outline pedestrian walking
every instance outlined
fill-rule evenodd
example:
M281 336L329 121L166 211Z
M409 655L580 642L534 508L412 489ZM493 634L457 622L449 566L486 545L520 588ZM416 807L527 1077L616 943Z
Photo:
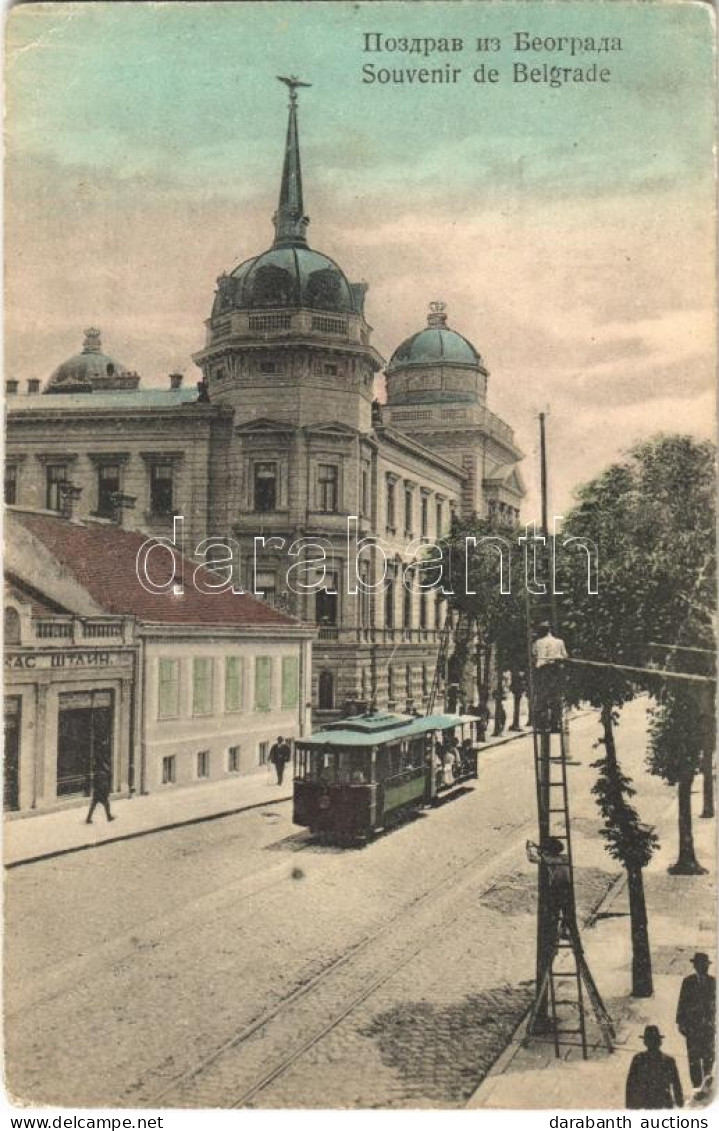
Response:
M696 1098L705 1098L709 1093L715 1055L715 1025L716 991L715 978L708 973L710 961L706 953L696 952L691 960L696 973L683 978L679 996L675 1023L686 1042L690 1078L695 1089L699 1089Z
M683 1094L676 1062L673 1058L661 1052L663 1037L657 1025L646 1025L643 1038L647 1051L638 1053L632 1058L626 1082L626 1107L630 1109L670 1109L674 1107L683 1107Z
M96 807L99 803L105 810L107 821L111 822L115 819L111 812L109 798L111 783L111 775L109 766L105 763L97 763L92 778L91 804L86 819L86 824L92 824L92 818Z
M278 736L277 740L271 748L269 755L269 760L275 767L277 778L277 785L281 785L283 780L284 770L286 764L290 759L290 752L289 747L282 736Z

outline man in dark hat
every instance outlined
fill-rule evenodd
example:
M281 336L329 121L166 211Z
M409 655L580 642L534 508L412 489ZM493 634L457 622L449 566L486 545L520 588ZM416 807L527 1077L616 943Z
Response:
M683 1094L676 1062L673 1058L661 1052L662 1035L657 1025L646 1025L643 1036L646 1052L637 1053L633 1058L628 1073L626 1085L626 1107L630 1109L670 1109L674 1107L683 1107Z
M92 825L92 818L96 808L99 804L104 808L108 822L114 821L115 817L111 814L109 797L111 786L111 779L110 766L103 761L96 764L92 778L92 792L90 808L85 822Z
M695 973L684 978L679 995L676 1018L677 1027L686 1041L690 1077L694 1087L701 1090L698 1099L707 1096L707 1086L712 1076L715 1052L715 978L708 973L710 961L706 953L696 952L692 960Z
M539 846L530 841L526 842L527 858L533 863L538 863L546 867L548 874L550 905L552 920L552 944L556 943L560 937L565 940L577 937L577 929L569 860L561 839L557 837L549 837Z

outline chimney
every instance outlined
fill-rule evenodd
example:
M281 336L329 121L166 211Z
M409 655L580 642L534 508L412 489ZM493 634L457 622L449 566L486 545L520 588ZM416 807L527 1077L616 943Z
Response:
M83 488L68 482L60 484L60 490L63 515L72 522L79 522L80 500Z
M126 528L128 524L128 519L134 509L137 500L135 496L127 494L121 492L117 492L112 495L113 517L114 521L121 527Z
M28 379L27 384L27 391L28 395L34 395L39 394L40 390L40 385L41 383L39 379Z
M180 389L182 385L183 381L183 373L172 373L169 378L170 380L170 388L173 390Z
M209 403L210 401L209 393L207 383L203 380L198 382L197 383L198 397L197 399L198 403Z
M16 380L6 380L6 395L10 396L18 393L19 382Z

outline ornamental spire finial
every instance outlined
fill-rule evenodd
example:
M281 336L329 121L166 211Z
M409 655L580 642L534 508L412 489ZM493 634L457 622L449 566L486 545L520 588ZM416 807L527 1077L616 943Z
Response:
M297 122L297 89L301 87L311 87L309 83L299 80L296 75L276 77L288 87L290 96L288 124L278 209L273 218L275 229L275 237L274 246L306 246L306 230L309 220L304 214L300 157Z
M447 321L446 306L445 302L436 300L429 303L429 313L427 318L428 326L432 328L441 328L445 326Z

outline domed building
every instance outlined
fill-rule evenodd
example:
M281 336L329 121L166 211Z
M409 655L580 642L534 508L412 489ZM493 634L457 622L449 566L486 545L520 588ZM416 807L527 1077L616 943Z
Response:
M100 329L91 328L86 330L81 353L75 355L58 366L51 375L44 390L45 394L70 393L90 393L96 390L125 390L137 388L140 379L138 373L130 371L124 366L102 352Z
M404 341L394 352L386 369L387 404L382 416L391 424L462 467L466 476L462 494L462 509L465 514L475 513L482 517L496 516L503 524L514 525L518 522L521 503L525 490L518 464L524 456L515 444L512 429L486 406L489 372L478 350L467 338L449 326L445 303L431 302L426 327Z
M116 524L171 538L181 515L186 554L202 545L216 570L226 567L225 547L231 547L231 585L252 592L316 628L311 673L301 673L303 696L322 720L359 701L404 710L425 708L432 687L445 606L419 587L411 549L447 534L453 514L502 514L504 521L516 521L523 491L512 430L486 407L488 371L476 346L449 324L443 304L432 303L427 325L398 346L386 367L387 404L376 401L375 379L386 364L372 344L372 328L365 317L366 282L356 281L330 256L308 245L299 142L296 79L286 79L290 100L272 245L224 267L211 301L204 346L193 357L203 376L198 389L173 373L168 387L140 386L137 375L102 352L99 331L87 331L82 352L55 369L43 396L18 394L16 381L9 387L6 498L10 505L61 513L87 521ZM247 709L262 711L290 699L283 666L266 651L242 678ZM227 725L219 673L212 691L218 729ZM32 380L27 394L38 393L39 381Z

